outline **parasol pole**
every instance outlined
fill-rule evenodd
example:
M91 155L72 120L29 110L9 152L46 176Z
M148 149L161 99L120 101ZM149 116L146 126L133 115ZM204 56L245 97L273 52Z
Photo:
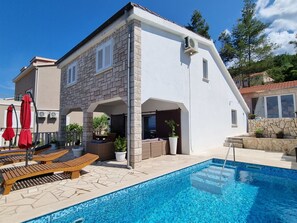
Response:
M11 105L15 114L16 120L16 133L14 141L14 147L16 144L16 142L18 134L18 116L14 105L12 103ZM12 141L11 139L10 146L12 142Z
M33 151L37 145L37 143L39 139L39 135L38 132L39 134L38 118L38 114L37 107L35 101L31 92L28 92L28 93L30 96L32 100L35 112L35 116L36 130L35 136L34 139L35 137L34 147L32 151L31 149L32 154L29 154L33 156ZM30 158L32 158L31 156Z

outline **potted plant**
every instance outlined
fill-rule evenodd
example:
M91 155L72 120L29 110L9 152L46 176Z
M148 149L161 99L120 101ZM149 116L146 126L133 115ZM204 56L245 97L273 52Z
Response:
M280 131L276 133L276 137L280 139L284 138L284 133L281 129Z
M256 117L256 115L251 113L248 115L249 120L250 119L255 119Z
M53 150L57 148L57 140L54 138L52 138L50 142L51 146L51 147Z
M80 157L82 155L83 151L83 147L81 146L80 145L80 140L76 140L74 148L72 149L74 157Z
M264 130L260 128L258 128L257 130L256 128L255 134L256 138L263 138L263 134Z
M165 122L169 127L171 130L171 132L169 134L170 153L171 155L175 155L177 151L178 134L177 136L176 132L176 127L180 126L173 120L165 120Z
M120 162L125 161L127 146L127 141L125 137L119 137L121 136L117 137L114 143L115 149L116 160Z

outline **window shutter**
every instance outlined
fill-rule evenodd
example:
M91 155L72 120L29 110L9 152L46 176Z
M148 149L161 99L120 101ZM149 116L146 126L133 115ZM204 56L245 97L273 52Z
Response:
M69 84L71 81L71 68L68 69L68 74L67 83Z
M111 66L111 46L110 44L106 46L105 49L105 65L104 63L105 67L107 67Z
M73 66L72 71L72 82L75 82L76 80L76 66Z
M97 70L99 70L103 68L103 49L99 49L101 50L98 50L97 55Z

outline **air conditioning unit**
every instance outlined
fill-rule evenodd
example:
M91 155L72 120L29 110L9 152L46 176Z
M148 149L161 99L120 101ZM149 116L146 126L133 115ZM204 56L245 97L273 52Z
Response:
M197 53L198 51L198 43L192 38L188 36L184 38L184 53L186 53L190 55L191 56Z
M49 118L57 118L58 116L58 112L50 112L49 114Z
M45 118L47 116L47 112L43 111L38 111L38 117L41 118Z

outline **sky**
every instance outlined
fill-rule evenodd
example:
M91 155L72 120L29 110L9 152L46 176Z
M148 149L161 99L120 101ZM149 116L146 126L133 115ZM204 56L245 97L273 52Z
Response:
M107 1L97 0L0 0L0 98L14 97L14 84L12 80L20 73L20 69L24 66L28 66L31 59L35 56L39 56L54 59L59 59L72 48L104 22L121 8L129 2L122 0L111 0ZM231 30L241 16L241 10L243 6L243 0L161 0L135 0L134 2L146 7L166 18L180 25L185 25L190 21L192 13L196 9L200 12L210 26L210 33L211 37L216 43L217 47L221 46L217 40L220 33L225 30ZM281 46L273 53L278 54L288 53L293 55L294 51L293 46L288 44L289 40L294 40L297 28L297 0L256 0L257 6L256 16L262 21L270 24L265 32L271 40Z

